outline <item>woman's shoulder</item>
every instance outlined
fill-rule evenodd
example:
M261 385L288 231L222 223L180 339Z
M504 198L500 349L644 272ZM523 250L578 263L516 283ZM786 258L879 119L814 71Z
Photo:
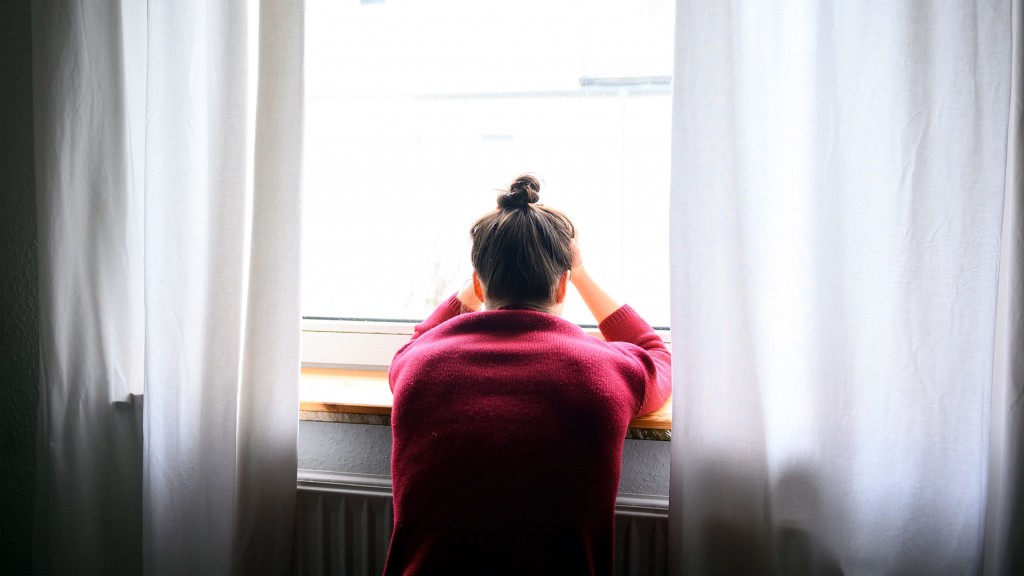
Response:
M443 327L448 334L470 334L474 333L519 335L529 333L559 335L569 337L589 337L579 326L556 315L529 309L520 309L516 308L477 312L461 315L447 322Z

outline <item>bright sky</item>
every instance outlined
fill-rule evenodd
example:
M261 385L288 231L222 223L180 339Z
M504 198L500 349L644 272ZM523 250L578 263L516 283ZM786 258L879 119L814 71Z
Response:
M611 292L633 305L655 325L668 325L667 220L670 98L668 90L588 92L580 88L580 77L671 76L672 3L661 1L603 1L533 0L503 3L456 0L378 2L310 0L307 5L307 82L303 315L313 316L421 319L470 276L468 230L474 219L494 207L495 192L522 172L531 171L543 178L542 201L565 211L577 224L588 267ZM581 301L569 300L565 316L580 323L593 323Z

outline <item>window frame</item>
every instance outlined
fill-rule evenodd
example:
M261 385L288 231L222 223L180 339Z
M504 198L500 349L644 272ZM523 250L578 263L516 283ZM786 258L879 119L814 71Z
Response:
M301 327L301 361L303 366L315 366L373 370L386 370L398 349L411 339L415 322L402 321L308 318L303 317Z
M410 340L417 322L405 321L346 319L334 319L303 317L301 323L301 364L305 367L325 367L361 370L387 370L396 352ZM656 332L667 345L671 345L671 330L655 327ZM596 326L582 325L584 332L600 339L600 332Z

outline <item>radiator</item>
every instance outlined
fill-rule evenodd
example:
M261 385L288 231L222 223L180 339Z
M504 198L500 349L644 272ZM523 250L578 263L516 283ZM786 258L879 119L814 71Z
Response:
M390 480L386 478L353 474L339 474L300 470L296 508L293 574L297 576L315 575L346 576L379 575L383 569L393 521ZM657 576L668 573L667 498L629 495L619 495L616 507L615 575Z

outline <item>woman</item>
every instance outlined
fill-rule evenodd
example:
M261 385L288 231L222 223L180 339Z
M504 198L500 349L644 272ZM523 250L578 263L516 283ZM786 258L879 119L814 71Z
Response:
M416 327L411 341L395 355L388 378L394 395L392 469L395 519L385 574L612 574L614 538L614 511L624 437L631 418L660 408L671 391L670 353L652 328L628 306L620 306L589 277L580 257L572 223L563 214L538 204L540 183L533 175L522 175L498 196L498 209L480 218L471 228L473 280ZM606 342L590 336L560 316L569 281L574 285L597 320Z

